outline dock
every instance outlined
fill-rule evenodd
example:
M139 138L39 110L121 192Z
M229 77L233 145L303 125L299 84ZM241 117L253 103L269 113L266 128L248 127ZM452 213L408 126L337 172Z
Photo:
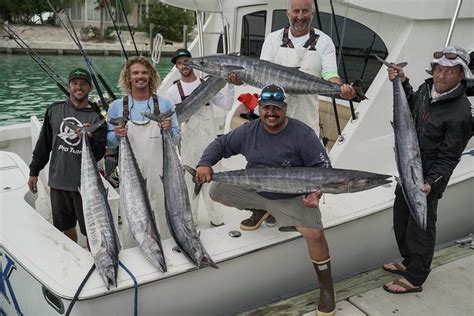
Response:
M382 289L383 284L391 281L400 276L385 271L381 268L362 273L345 280L335 283L337 305L336 310L336 316L358 316L369 315L373 316L392 315L409 315L424 316L449 315L466 316L474 315L474 244L470 241L468 242L445 245L436 251L432 264L432 270L427 280L423 286L423 291L418 293L402 294L391 294ZM309 316L316 314L315 310L319 297L319 289L315 289L294 297L282 300L238 314L244 316L297 315Z

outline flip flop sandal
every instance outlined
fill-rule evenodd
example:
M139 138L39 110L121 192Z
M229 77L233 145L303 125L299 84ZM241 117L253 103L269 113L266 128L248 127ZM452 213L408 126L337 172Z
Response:
M400 278L399 280L395 280L391 283L394 284L395 284L405 289L405 291L398 291L392 290L386 285L387 284L383 285L383 289L388 292L394 294L403 294L419 292L423 291L423 290L422 286L414 287L409 285L405 283L400 281Z
M390 263L396 268L394 269L386 268L384 264L383 268L384 270L388 272L404 276L405 274L405 268L400 263L396 262L397 263Z

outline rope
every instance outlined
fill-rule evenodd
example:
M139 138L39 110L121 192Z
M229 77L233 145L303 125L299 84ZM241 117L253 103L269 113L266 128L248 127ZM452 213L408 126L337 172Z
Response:
M138 284L135 277L127 267L119 260L119 264L129 275L133 281L134 283L134 316L138 316Z
M66 316L70 315L70 313L74 305L77 300L82 289L92 273L95 269L95 264L93 264L91 268L87 274L84 279L81 283L74 296L70 304L69 305L67 310L65 314Z

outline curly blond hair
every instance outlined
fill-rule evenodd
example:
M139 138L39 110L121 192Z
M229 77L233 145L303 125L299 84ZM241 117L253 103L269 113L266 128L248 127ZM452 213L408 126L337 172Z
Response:
M147 69L150 75L149 82L149 90L150 94L155 94L161 82L161 78L155 68L148 59L142 56L136 56L134 57L130 57L127 62L122 68L119 78L118 84L124 94L129 95L131 94L130 75L130 68L135 64L140 64L144 65Z

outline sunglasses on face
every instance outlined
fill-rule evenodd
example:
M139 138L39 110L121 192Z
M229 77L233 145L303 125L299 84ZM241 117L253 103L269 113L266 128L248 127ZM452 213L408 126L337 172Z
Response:
M439 52L434 52L433 57L437 59L444 57L450 60L454 60L459 57L461 59L465 62L467 63L465 59L459 55L455 53L449 52L445 53L441 51L437 51Z
M264 101L267 100L273 100L282 102L285 98L285 96L283 92L278 92L263 92L260 96L260 100Z

